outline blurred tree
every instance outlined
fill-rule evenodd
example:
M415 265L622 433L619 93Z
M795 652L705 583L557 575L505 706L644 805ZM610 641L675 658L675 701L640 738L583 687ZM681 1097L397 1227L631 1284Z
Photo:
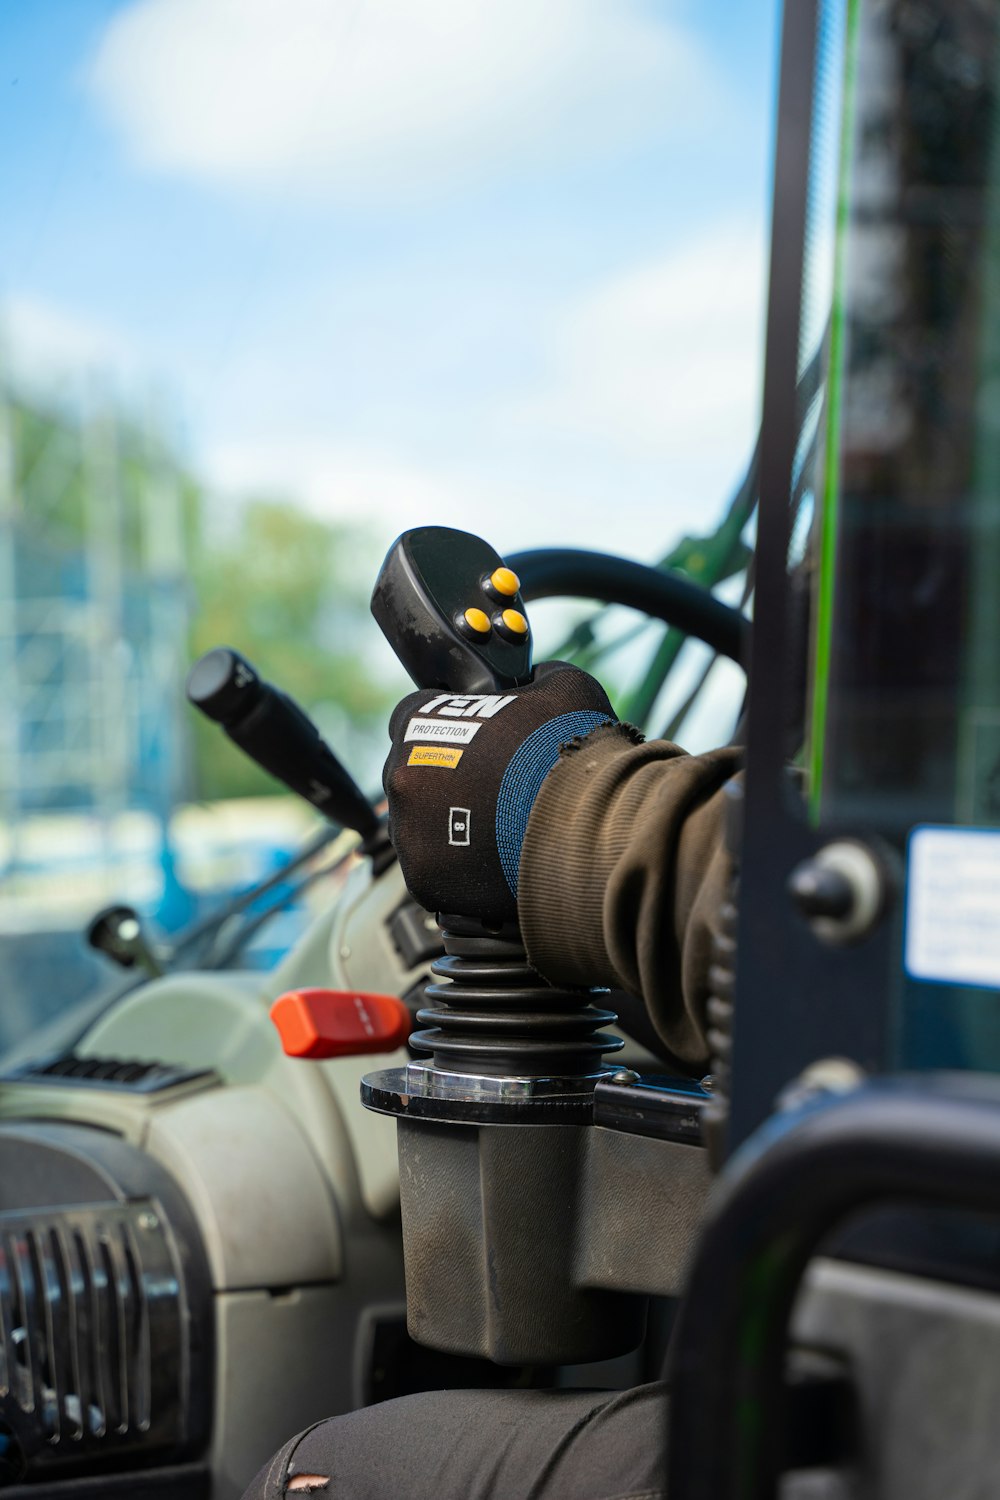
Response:
M203 483L159 432L154 417L134 418L113 401L95 407L87 421L68 405L10 390L0 382L0 398L9 433L18 594L54 599L72 592L82 602L91 586L87 558L106 547L117 555L133 609L119 623L127 632L159 590L181 587L182 605L173 620L190 619L187 640L173 642L171 682L158 690L176 699L177 741L188 743L186 793L202 799L273 794L282 789L184 703L183 674L187 664L213 645L229 644L244 653L265 675L321 719L336 720L333 735L359 775L376 764L381 754L371 752L399 690L381 683L369 660L376 632L368 610L369 591L380 559L379 548L358 525L328 523L305 514L288 499L256 498L230 507L223 522ZM125 800L136 794L138 779L129 772ZM163 506L169 502L175 522L164 531ZM176 763L169 775L174 795L179 790ZM89 616L80 612L80 630L90 629ZM166 628L150 614L149 630ZM140 756L138 740L128 754ZM80 704L92 718L93 704Z
M327 523L304 513L287 500L255 499L239 508L230 526L198 550L194 580L196 599L192 636L192 657L221 643L242 651L261 672L310 711L332 701L358 731L382 732L399 689L376 680L367 656L374 629L368 607L371 584L377 571L378 549L359 526ZM198 795L208 798L254 795L277 790L275 783L254 767L214 727L201 722L195 729L195 754Z

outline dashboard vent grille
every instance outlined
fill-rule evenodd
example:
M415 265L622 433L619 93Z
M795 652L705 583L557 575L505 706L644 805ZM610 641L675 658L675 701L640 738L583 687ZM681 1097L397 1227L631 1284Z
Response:
M0 1213L0 1415L13 1429L27 1458L45 1449L62 1460L99 1449L125 1450L140 1443L176 1441L181 1434L186 1367L181 1282L158 1204L149 1200L21 1214Z
M186 1068L169 1064L128 1059L91 1057L68 1053L40 1061L36 1061L3 1075L3 1081L85 1084L144 1093L152 1093L197 1079L209 1079L215 1076L211 1070Z

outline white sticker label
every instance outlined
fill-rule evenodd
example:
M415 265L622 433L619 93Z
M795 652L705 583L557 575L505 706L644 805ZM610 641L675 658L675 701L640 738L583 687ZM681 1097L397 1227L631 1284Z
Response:
M449 844L453 846L468 846L470 842L470 831L471 813L469 808L451 807L449 811Z
M404 738L404 742L419 740L425 742L440 742L452 744L468 744L483 725L478 722L458 722L413 718L409 722Z
M913 978L1000 988L1000 830L928 826L915 829L909 840L905 945L905 968Z

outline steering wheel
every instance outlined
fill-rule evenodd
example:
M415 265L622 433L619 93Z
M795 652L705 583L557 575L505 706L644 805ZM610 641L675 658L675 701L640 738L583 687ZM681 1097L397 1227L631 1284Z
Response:
M659 619L706 643L716 652L745 667L748 659L751 624L741 611L718 600L708 589L678 574L612 555L580 549L553 548L528 550L508 556L508 564L517 573L525 600L553 597L585 598L632 608Z

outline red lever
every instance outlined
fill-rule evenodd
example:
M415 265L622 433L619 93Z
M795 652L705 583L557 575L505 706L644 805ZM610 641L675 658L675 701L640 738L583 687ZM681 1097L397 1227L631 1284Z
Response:
M284 1052L289 1056L315 1059L389 1052L401 1046L410 1034L412 1023L410 1011L401 1000L393 996L313 988L286 992L272 1004L270 1016L280 1035Z

